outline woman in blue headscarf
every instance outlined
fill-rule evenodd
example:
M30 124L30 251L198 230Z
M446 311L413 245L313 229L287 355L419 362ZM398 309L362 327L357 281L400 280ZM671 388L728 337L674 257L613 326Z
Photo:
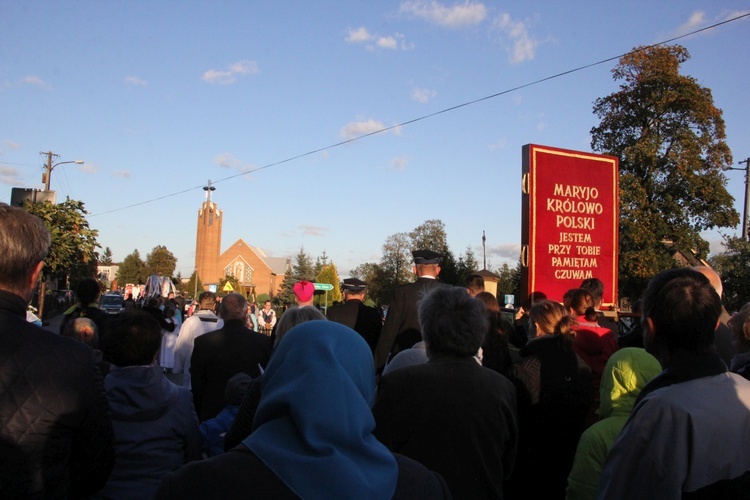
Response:
M392 453L372 435L375 424L370 408L375 394L372 354L365 340L352 329L337 323L325 321L311 321L300 324L288 332L276 348L262 378L262 396L254 422L254 431L242 444L219 456L184 467L166 478L161 485L157 498L354 498L359 499L420 498L451 498L444 479L413 460Z

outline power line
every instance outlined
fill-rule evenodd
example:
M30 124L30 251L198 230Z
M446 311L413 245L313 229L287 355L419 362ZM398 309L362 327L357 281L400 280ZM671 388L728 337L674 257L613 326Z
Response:
M637 49L568 70L486 96L443 109L409 120L326 146L259 167L226 177L212 182L214 184L227 181L238 177L281 165L331 149L409 125L453 111L549 81L613 61L630 54L640 52L706 31L750 16L750 12L720 22ZM90 217L107 214L154 202L203 188L203 184L170 194L107 211L89 215Z

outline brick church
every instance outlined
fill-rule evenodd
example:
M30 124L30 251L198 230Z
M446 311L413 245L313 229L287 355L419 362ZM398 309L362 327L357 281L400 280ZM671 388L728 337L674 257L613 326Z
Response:
M238 240L222 253L221 248L221 240L223 212L211 198L211 194L215 189L210 182L204 187L206 198L198 212L198 216L195 266L201 282L205 287L219 284L220 279L230 274L242 285L242 290L234 290L246 296L256 296L262 294L276 295L283 281L286 270L291 264L291 258L268 257L260 248L249 245L242 239Z

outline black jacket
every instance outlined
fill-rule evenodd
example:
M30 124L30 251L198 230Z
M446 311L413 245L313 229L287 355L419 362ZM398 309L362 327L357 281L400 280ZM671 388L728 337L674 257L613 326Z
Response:
M196 338L191 359L191 382L196 410L201 422L214 417L226 406L225 390L228 380L237 373L246 373L255 379L261 375L259 366L265 367L270 357L272 347L270 337L255 332L245 327L242 320L227 320L221 329L209 332Z
M338 304L330 308L327 313L327 320L334 321L343 324L353 329L363 337L367 342L374 354L382 326L382 319L380 314L377 309L365 305L361 300L355 299L351 299L342 304Z
M60 498L90 496L105 484L114 464L113 432L100 371L94 363L93 351L81 343L48 332L26 321L26 302L17 295L0 290L0 495L4 498Z

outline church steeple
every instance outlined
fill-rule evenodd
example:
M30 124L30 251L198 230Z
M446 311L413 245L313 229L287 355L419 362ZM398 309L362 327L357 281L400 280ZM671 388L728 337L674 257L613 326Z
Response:
M217 284L222 276L221 269L219 262L221 243L222 219L222 212L211 199L212 192L216 189L209 178L207 185L203 187L206 194L206 198L198 212L197 237L196 241L195 266L201 281L204 285L211 284Z

